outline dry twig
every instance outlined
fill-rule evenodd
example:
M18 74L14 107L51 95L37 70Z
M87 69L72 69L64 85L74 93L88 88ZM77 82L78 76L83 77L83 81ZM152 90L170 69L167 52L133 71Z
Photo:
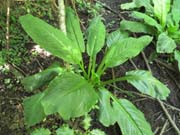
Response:
M158 100L158 101L160 104L163 110L171 124L173 128L174 128L178 135L180 135L180 131L175 123L172 119L169 113L162 102L163 101Z
M66 34L66 30L65 19L65 7L64 0L58 0L58 4L59 16L59 26L62 31Z
M9 33L10 19L10 0L7 0L7 5L6 18L6 48L8 52L9 48L9 42L10 44L9 37L10 39Z
M164 133L166 128L168 125L168 121L167 119L159 135L163 135L163 133Z
M170 122L172 126L178 134L179 135L180 135L180 131L175 123L172 119L169 113L161 100L158 99L157 101L158 101L165 114ZM144 55L142 55L146 64L147 67L150 72L152 72L151 68L150 67L147 59L144 53L141 53Z
M168 69L174 72L177 72L173 67L163 62L158 59L153 60L158 64L159 64Z

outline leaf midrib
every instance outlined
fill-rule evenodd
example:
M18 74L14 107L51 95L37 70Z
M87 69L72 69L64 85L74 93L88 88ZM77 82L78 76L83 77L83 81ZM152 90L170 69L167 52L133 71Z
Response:
M118 105L122 107L124 111L125 113L126 111L126 113L132 120L132 121L137 128L140 132L142 135L144 135L142 130L141 130L136 122L129 112L126 110L124 106L120 104L120 102L115 101L118 100L113 97L112 98L114 99L114 101L118 103Z

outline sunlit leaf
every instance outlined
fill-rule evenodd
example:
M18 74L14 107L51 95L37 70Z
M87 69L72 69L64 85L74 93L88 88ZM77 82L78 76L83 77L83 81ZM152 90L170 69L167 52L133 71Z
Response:
M116 120L118 114L115 112L113 106L112 106L110 98L112 96L108 93L110 92L108 91L103 88L99 90L101 91L100 92L99 107L100 107L99 110L99 120L102 124L103 122L103 125L107 127L111 125L114 125L117 120L117 118Z
M166 26L167 24L167 29L168 33L173 33L178 31L179 27L179 25L175 23L174 19L173 21L173 17L172 13L169 13L167 16L167 22Z
M94 129L91 131L90 132L88 135L106 135L104 132L99 129Z
M175 25L179 26L180 16L180 0L173 0L172 11L171 11L173 18L174 22L175 20Z
M165 33L161 33L158 38L157 45L156 49L158 53L172 53L176 47L176 45L175 41L171 38Z
M144 13L139 12L135 11L133 11L131 15L133 18L140 19L144 20L145 23L156 28L158 28L156 29L160 32L162 32L162 26L159 24L158 23L156 20L149 16Z
M122 30L126 30L134 33L145 33L154 35L155 33L155 29L152 27L141 22L137 22L133 21L122 20L120 23L120 27Z
M44 93L39 93L37 94L32 96L25 99L23 103L24 110L25 122L27 125L28 126L32 126L36 124L37 123L38 123L44 119L46 115L45 114L43 108L42 104L41 106L41 101L44 96Z
M170 11L171 0L152 0L154 5L154 13L157 18L158 18L162 26L165 27L166 23L167 16L169 11Z
M96 103L98 99L97 93L95 91L93 87L93 86L80 76L76 74L70 73L65 73L59 76L58 76L52 81L51 82L46 90L46 95L44 96L42 100L42 104L44 108L46 114L52 114L58 112L63 119L69 119L73 117L77 117L81 116L90 111L90 110Z
M67 35L69 39L72 39L70 40L74 43L72 44L76 44L76 46L78 46L81 52L84 52L85 51L85 47L84 43L83 34L80 27L80 23L79 19L74 12L69 6L66 10L66 25Z
M175 40L179 45L180 43L180 31L176 31L172 33L168 33L168 36Z
M114 108L118 113L117 121L121 129L122 134L125 135L154 135L151 129L150 125L146 120L143 113L139 110L129 101L125 99L118 99L120 100L115 100L113 103Z
M105 102L103 103L103 107L105 108L100 108L100 115L101 113L100 122L105 126L106 126L114 124L116 122L118 123L121 129L122 134L125 135L153 135L151 128L149 124L144 117L143 113L136 108L131 102L125 99L118 99L115 97L107 90L103 88L100 90L100 94L106 96L101 96L101 101ZM114 117L114 120L110 119L109 116ZM107 104L105 103L110 102ZM107 115L108 112L109 114ZM107 114L105 115L102 114ZM107 100L108 98L108 102Z
M75 135L73 129L71 129L66 125L64 125L62 126L56 130L56 135Z
M39 129L37 129L33 131L30 135L50 135L51 133L49 129L41 128Z
M151 0L133 0L133 1L128 3L122 4L121 5L121 9L127 9L125 10L131 9L143 7L145 7L146 11L149 12L153 12L153 7L151 5Z
M133 70L135 71L130 71L125 74L129 77L127 77L127 81L134 86L138 90L143 93L151 96L158 99L165 100L168 96L170 92L170 90L162 83L154 77L152 75L150 72L142 70Z
M87 31L88 35L87 42L87 52L89 56L93 56L97 54L102 48L104 45L106 32L105 27L100 17L95 17L97 18L94 18L91 22L89 27Z
M109 49L107 52L107 55L105 57L105 63L106 67L112 67L117 66L125 62L129 59L136 56L151 42L152 38L153 37L147 36L143 36L139 38L126 38L114 43Z
M63 32L57 29L40 19L31 15L27 14L27 15L20 17L20 22L22 26L24 29L33 40L43 48L45 49L54 55L70 63L78 63L82 60L81 53L78 46L72 42L67 38Z
M119 29L115 31L114 31L108 35L107 40L106 42L108 47L109 47L116 42L122 39L127 38L129 34L126 32Z
M44 70L41 72L31 76L29 76L25 78L21 81L23 85L25 88L25 90L30 91L32 91L41 87L48 84L50 81L54 79L54 77L58 75L63 72L63 69L59 67L55 67L53 68L49 68L45 70Z

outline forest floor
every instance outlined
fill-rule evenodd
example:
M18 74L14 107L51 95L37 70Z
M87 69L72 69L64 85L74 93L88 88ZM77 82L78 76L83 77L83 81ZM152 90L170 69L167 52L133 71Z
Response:
M13 74L9 72L5 74L5 73L0 71L0 135L26 135L26 130L24 122L23 113L23 109L22 104L24 97L31 95L25 91L20 82L18 78ZM180 74L177 70L176 63L173 64L167 63L167 55L162 55L164 56L160 56L150 63L150 67L154 76L167 85L171 92L170 96L168 97L167 101L163 101L167 111L178 127L180 128L180 108L180 89ZM163 132L163 135L176 135L175 131L168 119L163 109L158 101L138 94L134 88L126 83L115 83L116 86L129 91L129 93L133 93L132 97L128 94L116 93L119 97L126 97L131 101L144 113L147 120L151 125L155 135L159 135L165 125L166 126ZM102 3L106 3L106 6L102 6L104 7L103 17L105 18L105 23L107 27L109 32L116 30L119 26L120 21L124 18L128 18L128 12L122 12L119 5L127 0L101 0ZM151 54L155 51L155 46L151 45L145 49L144 52L147 58L148 59L144 59L143 55L139 55L139 56L114 69L108 70L104 76L104 79L116 77L123 75L128 71L136 68L140 69L149 70L145 61L150 59ZM19 67L15 67L20 70L26 75L30 75L47 68L52 62L55 58L51 57L47 57L43 54L41 54L34 58L30 62L26 63L22 63ZM120 135L120 131L117 125L105 129L108 135ZM61 124L61 121L57 119L52 119L50 116L49 121L43 126L47 127L53 123ZM31 55L32 47L27 47L29 50L29 57L33 57ZM96 123L93 125L102 127Z

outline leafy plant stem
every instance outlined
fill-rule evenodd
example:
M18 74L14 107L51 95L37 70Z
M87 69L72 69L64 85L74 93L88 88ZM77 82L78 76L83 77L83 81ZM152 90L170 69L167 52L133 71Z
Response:
M92 81L93 80L95 76L94 76L96 65L96 56L95 54L92 58L92 64L91 77Z
M108 52L109 51L107 51L100 64L98 68L96 73L100 76L100 74L104 68L105 66L105 62Z
M109 84L120 81L124 81L132 78L132 76L125 76L123 77L118 78L114 79L111 79L107 81L102 82L102 85L106 85Z
M90 78L91 71L92 67L92 57L90 57L88 69L88 78Z
M101 76L103 74L107 67L104 65L102 69L98 75Z
M103 59L97 70L97 74L99 74L103 68L104 67L104 63L105 59L103 57Z
M136 97L134 96L135 94L139 95L139 92L138 94L136 93L131 92L127 90L124 90L118 87L113 85L114 84L107 84L112 87L116 90L120 91L120 92L132 97ZM145 95L141 96L144 97L144 96Z
M86 79L88 76L88 75L85 70L84 66L84 62L82 60L79 65L81 69L82 70L85 77Z

